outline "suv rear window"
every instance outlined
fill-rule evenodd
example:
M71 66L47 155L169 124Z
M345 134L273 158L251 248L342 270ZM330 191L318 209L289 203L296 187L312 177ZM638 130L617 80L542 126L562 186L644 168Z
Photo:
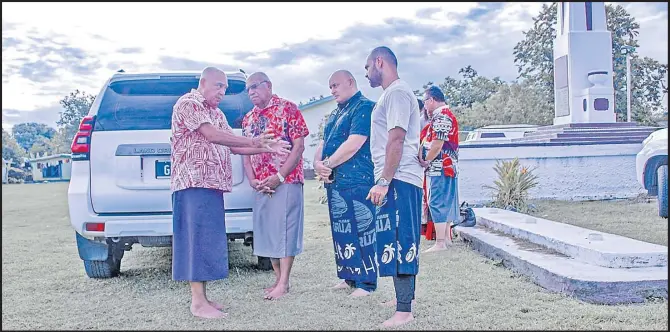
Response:
M105 91L98 111L94 131L143 130L153 130L170 129L173 107L178 99L183 95L198 86L198 79L194 77L180 77L176 78L147 79L112 82ZM240 129L243 118L253 107L245 90L245 82L238 80L229 80L226 95L218 106L225 115L231 127Z

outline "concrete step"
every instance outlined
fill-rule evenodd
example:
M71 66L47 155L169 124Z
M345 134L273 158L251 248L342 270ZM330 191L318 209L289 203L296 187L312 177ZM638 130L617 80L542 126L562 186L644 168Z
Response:
M613 234L600 232L515 212L493 208L474 208L478 224L499 232L551 249L585 263L608 268L667 267L668 247L649 243Z
M637 127L641 126L634 122L618 122L614 123L575 123L559 125L552 125L540 127L539 126L538 131L547 130L559 129L566 128L622 128Z
M567 132L555 134L556 138L639 138L644 139L649 136L650 132L634 133L627 132L607 133L578 132Z
M517 141L512 141L512 143L524 144L525 143L545 143L568 144L631 144L640 143L644 140L635 140L615 138L602 139L594 141L577 139L573 140L558 139L544 138L539 139L524 139Z
M523 137L525 138L555 137L557 135L578 135L601 136L643 136L641 135L647 136L655 131L657 129L630 128L632 129L621 130L599 129L595 129L583 130L579 129L575 130L562 130L540 131L528 133Z
M504 266L516 272L527 276L537 284L548 290L567 294L586 302L600 304L612 304L640 303L651 297L667 298L668 288L668 266L658 267L624 268L608 268L583 262L535 244L493 231L479 225L471 228L456 227L455 231L476 250L486 257L495 260L501 260Z
M605 141L609 142L614 141L628 143L642 143L647 136L638 137L634 136L614 137L599 137L566 137L550 138L548 142L601 142Z
M524 141L538 139L572 138L583 138L598 139L629 138L633 138L643 140L651 134L651 132L609 132L605 133L587 132L562 132L558 133L550 133L539 135L526 135L525 137L512 139L513 142Z
M527 133L526 135L538 135L550 133L573 132L600 132L604 133L609 132L652 132L661 128L649 127L644 127L640 126L638 127L633 127L613 128L609 127L599 128L555 128L535 131Z

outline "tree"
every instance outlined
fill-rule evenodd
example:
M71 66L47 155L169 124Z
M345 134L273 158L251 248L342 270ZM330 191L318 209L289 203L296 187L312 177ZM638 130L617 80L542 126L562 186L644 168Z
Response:
M24 158L26 154L25 150L20 146L12 135L3 128L2 131L2 158L6 160L13 160L14 163L22 164Z
M56 134L56 130L52 128L45 124L33 122L28 123L22 123L12 126L12 134L17 143L25 150L29 150L38 139L39 137L43 137L48 139L52 138Z
M78 129L78 127L83 117L87 115L95 97L77 89L73 92L63 98L60 102L64 109L60 114L60 118L57 123L59 127L64 128L65 132L65 140L71 142Z
M58 148L53 140L43 136L39 136L33 144L29 151L30 154L40 154L44 153L47 155L51 155L59 152Z
M458 73L462 75L463 79L456 79L448 76L443 83L439 85L448 100L448 104L454 108L462 107L467 108L472 108L473 103L483 102L499 90L498 89L505 83L498 77L491 79L478 75L477 71L469 65L460 69ZM427 88L430 84L423 87Z
M473 67L469 65L460 69L459 72L463 79L454 78L450 76L446 77L443 83L438 85L444 94L447 103L453 112L460 116L467 117L472 120L465 123L481 123L473 120L474 113L471 117L468 115L475 105L483 103L507 84L498 77L491 79L481 76L477 72ZM424 85L422 90L414 90L414 94L420 98L423 94L424 90L435 84L432 81Z
M666 82L667 76L668 66L648 57L641 58L635 58L631 60L632 89L631 116L635 121L645 125L655 125L660 115L666 110L663 104L663 99L668 91Z
M488 125L505 124L525 124L550 125L553 120L553 105L546 98L541 88L536 87L529 82L525 81L520 83L516 82L502 85L496 93L482 102L477 102L472 105L471 109L460 108L456 108L455 112L458 119L460 127L480 127Z
M632 62L638 65L633 75L633 81L652 83L648 85L639 85L634 82L632 105L638 105L637 111L633 111L633 120L644 123L651 117L651 110L647 106L656 104L655 98L663 82L659 83L658 77L663 77L667 71L667 64L663 65L653 61L639 60L635 50L639 45L636 38L639 33L639 25L631 15L621 6L609 4L606 7L607 27L612 36L612 48L615 101L615 111L619 120L626 119L626 53L630 48ZM543 5L541 12L533 19L533 27L524 33L524 39L514 47L514 61L518 68L519 77L540 88L553 105L554 99L553 76L553 42L556 36L557 2L550 5Z
M51 142L55 149L54 153L69 153L71 152L70 148L72 141L67 139L67 132L66 128L59 128L55 135L51 140Z

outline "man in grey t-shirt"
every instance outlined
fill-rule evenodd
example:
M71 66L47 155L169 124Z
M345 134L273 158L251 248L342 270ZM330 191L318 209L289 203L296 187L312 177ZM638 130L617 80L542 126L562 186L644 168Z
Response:
M372 112L371 139L371 150L376 184L369 192L368 197L377 207L375 216L377 236L377 266L380 277L393 276L396 296L396 313L382 324L387 327L401 325L414 319L411 310L411 306L415 291L415 277L418 273L418 258L420 238L422 183L423 169L419 163L418 156L420 129L420 113L417 100L408 84L399 78L397 70L397 58L389 48L382 46L374 49L368 57L365 67L372 88L381 86L384 90Z

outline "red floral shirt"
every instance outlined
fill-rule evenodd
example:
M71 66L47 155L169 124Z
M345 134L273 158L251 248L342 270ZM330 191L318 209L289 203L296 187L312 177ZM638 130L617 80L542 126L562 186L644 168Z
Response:
M245 116L242 123L243 135L249 137L257 137L265 131L269 130L278 135L281 139L290 143L296 139L305 137L310 133L303 117L296 104L275 95L273 95L267 107L262 109L255 107ZM283 156L271 153L262 153L249 156L257 180L263 180L268 177L275 175L287 160L288 155ZM285 183L289 184L294 183L304 183L303 164L302 155L295 169L285 178Z
M426 172L428 176L438 176L443 174L448 177L458 177L458 156L459 148L458 123L455 117L448 107L444 106L433 111L433 117L422 133L421 146L422 144L425 154L429 150L433 141L438 140L444 141L439 154L430 164Z
M171 190L176 191L188 188L202 188L217 189L226 192L230 192L232 188L232 165L229 147L211 143L201 134L196 130L204 123L209 123L218 129L232 133L232 129L229 125L222 111L216 106L212 107L206 104L205 99L197 90L192 90L177 101L173 109L172 120L171 161Z

